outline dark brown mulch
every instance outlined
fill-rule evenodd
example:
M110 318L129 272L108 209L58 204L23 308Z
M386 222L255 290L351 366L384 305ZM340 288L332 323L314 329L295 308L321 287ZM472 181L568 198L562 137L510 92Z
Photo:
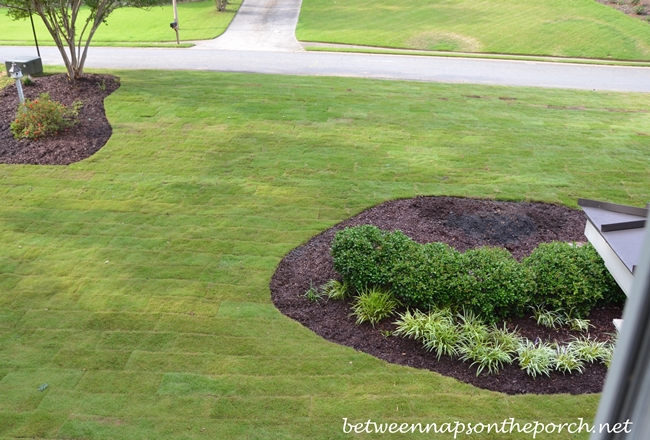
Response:
M16 140L10 130L10 124L14 120L19 102L16 88L13 84L0 90L0 163L15 164L65 165L80 161L89 157L105 145L112 133L112 129L106 117L103 100L120 86L119 78L110 75L88 74L73 83L68 82L66 75L60 74L35 78L35 84L23 87L25 98L33 99L48 91L51 99L68 106L78 99L83 101L83 106L80 110L78 124L57 135L36 140Z
M476 369L463 362L444 357L439 360L415 341L398 337L383 337L380 330L395 330L390 319L382 322L373 329L369 324L356 325L348 303L341 301L310 302L304 295L312 283L317 286L333 278L341 279L334 270L329 250L334 234L345 227L363 224L372 224L384 230L400 230L420 243L439 241L447 243L462 251L484 245L504 246L518 259L525 257L541 242L558 241L585 242L583 232L586 219L583 212L559 206L539 203L519 203L445 197L420 197L387 202L367 210L314 237L305 244L293 250L281 261L270 283L273 302L282 313L296 320L324 338L356 349L393 363L431 370L482 388L509 394L533 393L538 394L567 393L576 394L601 392L607 369L601 364L588 365L584 373L564 374L557 372L533 379L515 365L506 366L499 375L476 374ZM551 330L537 326L533 319L527 317L507 323L510 328L517 327L522 335L532 340L538 337L547 340L568 341L574 333L564 330ZM612 320L621 316L622 308L612 306L592 311L590 335L604 341L615 331Z

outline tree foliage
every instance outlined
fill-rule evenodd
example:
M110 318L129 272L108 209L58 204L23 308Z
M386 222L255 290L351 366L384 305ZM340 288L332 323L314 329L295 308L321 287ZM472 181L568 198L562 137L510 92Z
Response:
M90 43L97 29L115 9L123 7L136 7L145 8L163 3L164 0L0 0L0 6L8 8L10 16L14 19L24 19L35 13L41 18L52 37L62 57L70 79L74 80L80 78L83 74L83 69Z

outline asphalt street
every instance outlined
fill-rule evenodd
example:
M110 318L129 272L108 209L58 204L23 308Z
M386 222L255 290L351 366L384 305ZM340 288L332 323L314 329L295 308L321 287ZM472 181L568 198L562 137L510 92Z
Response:
M295 38L295 29L302 0L245 0L239 12L225 33L217 39L199 42L193 48L134 48L90 47L85 68L196 70L294 75L358 77L419 81L541 87L636 92L650 92L650 68L541 62L421 56L313 52L305 52ZM2 46L0 50L0 61L36 55L35 48ZM42 63L52 65L63 65L60 55L55 47L41 47Z

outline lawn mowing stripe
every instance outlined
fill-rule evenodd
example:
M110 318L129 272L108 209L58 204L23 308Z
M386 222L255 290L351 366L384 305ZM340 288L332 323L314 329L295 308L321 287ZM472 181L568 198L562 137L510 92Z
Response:
M206 436L226 438L337 438L344 410L361 417L371 412L399 421L401 413L391 411L392 403L408 397L413 407L403 413L436 419L438 413L475 421L518 416L548 421L595 413L597 396L505 396L477 389L437 374L386 363L326 341L272 308L268 282L282 255L333 224L385 200L419 194L467 195L501 199L557 201L574 206L577 195L631 204L641 203L650 196L645 155L650 137L637 135L649 121L649 113L612 112L605 109L647 110L647 95L409 83L337 78L293 78L258 75L146 71L121 73L123 86L107 100L107 112L115 133L107 145L90 159L65 167L0 166L0 188L7 203L0 212L1 305L0 372L32 371L37 366L84 375L76 391L51 385L35 412L65 413L69 418L57 428L59 437L130 438L176 438ZM278 408L297 402L297 416L265 417L265 405L278 399ZM160 119L144 122L131 111L131 98ZM12 418L0 412L12 427L0 436L14 436L14 429L28 429L26 418ZM175 409L184 402L179 397L197 397L186 402L198 415ZM33 410L31 401L15 394L17 406ZM194 116L199 106L213 111L201 121ZM210 394L232 399L219 408ZM451 406L438 411L436 396ZM203 433L193 423L205 423Z

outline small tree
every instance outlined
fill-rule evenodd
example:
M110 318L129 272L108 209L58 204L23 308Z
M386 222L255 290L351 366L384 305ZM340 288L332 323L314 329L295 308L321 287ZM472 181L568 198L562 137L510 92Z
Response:
M145 8L163 3L165 0L0 0L0 6L8 8L10 16L15 20L27 18L33 13L39 16L43 21L54 41L64 61L70 80L79 79L83 74L83 69L91 39L100 24L105 23L108 16L116 9L122 7L136 7ZM82 6L88 9L88 16L85 20L80 19L84 24L78 33L77 23Z

